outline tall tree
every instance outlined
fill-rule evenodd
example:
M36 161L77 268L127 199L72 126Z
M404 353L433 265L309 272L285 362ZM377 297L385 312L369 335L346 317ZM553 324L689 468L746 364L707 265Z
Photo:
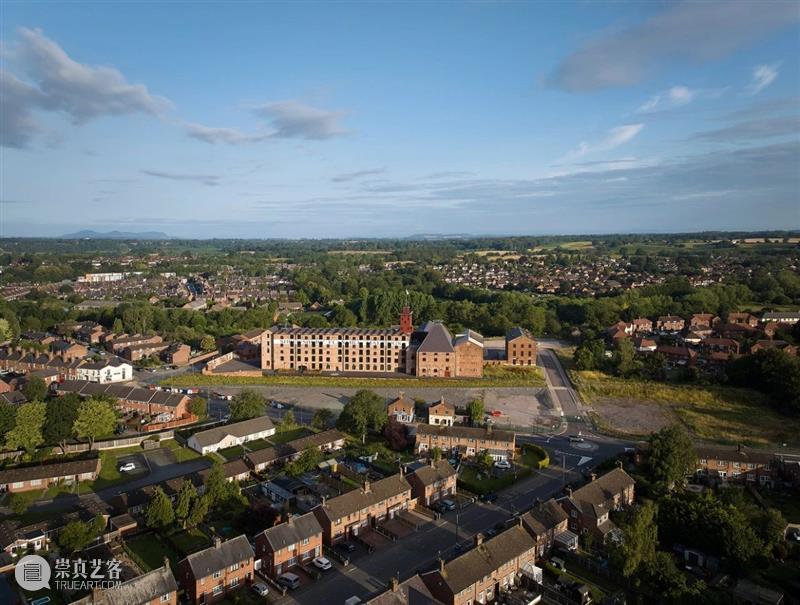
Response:
M48 392L48 387L44 380L40 377L36 376L28 377L23 389L23 392L28 401L43 401L46 399Z
M646 503L630 511L627 521L622 524L623 537L620 543L612 547L612 561L625 577L630 577L642 568L650 565L655 561L656 549L658 542L658 529L655 519L656 508L651 501Z
M333 412L327 408L320 408L315 411L311 422L311 426L316 429L321 431L327 429L333 417Z
M42 432L46 415L46 404L38 400L20 405L16 415L15 426L6 436L6 446L11 449L23 449L28 457L32 455L37 447L45 442Z
M217 506L224 500L226 483L223 470L222 465L219 461L215 461L206 479L204 495L208 497L210 507L213 508Z
M483 399L477 398L471 401L468 406L468 412L470 417L470 421L473 426L477 426L483 422L485 411L485 405Z
M207 400L200 396L194 396L191 400L189 404L189 411L200 419L204 419L208 416L207 407Z
M257 392L249 389L244 389L236 395L230 405L230 414L232 420L246 420L264 415L266 403L265 398Z
M691 471L695 468L696 456L692 442L685 430L679 425L676 424L663 428L649 437L650 446L648 462L651 472L657 483L663 490L671 490L676 486L681 486Z
M196 488L191 481L184 479L178 492L175 507L175 516L182 523L184 527L191 511L192 505L198 496Z
M80 396L74 393L70 393L63 396L54 398L47 402L46 407L46 418L43 433L46 444L56 444L61 447L62 451L66 451L66 442L72 436L74 423L77 417L78 407L80 403Z
M192 506L191 506L189 514L186 519L185 525L188 527L195 527L203 522L208 513L210 507L208 495L204 494L203 496L194 499Z
M161 530L167 527L173 523L175 519L175 515L171 501L159 485L155 489L152 497L145 511L145 518L147 526L153 529Z
M359 390L345 405L337 421L337 428L359 435L363 443L365 443L367 431L371 429L379 431L387 421L387 416L382 398L374 392L367 390Z
M117 422L116 412L110 402L101 398L92 397L80 403L73 427L73 433L80 439L88 439L91 450L95 440L100 437L112 434Z
M71 521L59 532L57 542L64 553L71 554L86 547L98 537L105 527L106 523L102 515L98 515L89 522L85 522L80 520Z
M287 410L279 422L278 431L283 432L294 430L298 426L293 413L292 410Z
M5 441L9 432L14 428L17 410L16 406L4 402L0 402L0 445L5 445Z

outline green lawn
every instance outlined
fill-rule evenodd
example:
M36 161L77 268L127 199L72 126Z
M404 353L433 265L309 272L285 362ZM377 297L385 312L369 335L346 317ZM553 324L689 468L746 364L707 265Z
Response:
M787 522L800 524L800 499L795 494L787 492L758 488L758 492L769 506L776 508L782 513Z
M235 460L242 457L245 453L243 446L234 446L232 447L223 449L216 452L221 456L227 461Z
M174 535L170 536L170 539L177 550L181 552L184 556L207 547L212 543L208 535L198 528L188 530L182 531Z
M246 442L245 447L250 451L255 451L259 450L264 449L271 446L270 440L262 439L255 440Z
M392 378L370 377L335 376L313 374L295 375L282 374L261 376L241 377L194 374L186 374L165 379L159 383L163 386L179 387L196 386L236 386L273 385L307 387L378 388L408 389L413 388L477 388L500 387L542 387L545 383L541 370L537 368L515 368L503 366L486 366L484 378L436 378L402 377Z
M304 427L299 427L294 429L283 431L278 430L275 435L271 436L268 440L270 445L276 445L283 444L296 439L312 434L313 432Z
M163 566L164 557L168 557L170 561L170 565L174 574L177 570L177 562L184 557L177 552L164 540L155 534L150 533L138 536L125 542L125 548L134 555L133 557L136 562L143 565L147 568L143 571L150 571Z

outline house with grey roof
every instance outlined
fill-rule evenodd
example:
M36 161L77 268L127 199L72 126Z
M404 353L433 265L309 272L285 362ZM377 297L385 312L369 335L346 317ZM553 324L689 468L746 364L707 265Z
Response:
M619 530L609 517L611 511L624 509L633 503L635 481L622 468L617 468L598 478L593 475L589 483L574 491L568 489L568 497L561 501L561 506L569 517L568 526L573 533L582 534L593 533L603 541L610 535L617 535Z
M192 435L188 440L188 446L203 455L223 449L241 445L250 441L266 438L275 434L276 430L271 420L267 415L254 418L198 432Z
M323 546L323 529L314 513L309 512L301 516L295 517L290 515L287 521L269 528L258 534L255 539L256 549L256 557L261 560L261 571L271 577L276 578L294 566L301 564L310 563L312 559L322 554Z
M414 508L415 502L412 496L411 486L402 472L374 482L364 481L361 487L327 500L323 499L323 503L314 508L313 512L322 526L325 540L329 546L341 540L367 532L372 527L386 520L394 518L402 512Z
M536 543L518 521L518 524L485 541L480 533L475 536L472 549L448 562L440 560L438 569L420 575L432 595L446 605L462 605L493 602L499 593L517 584L522 570L527 564L535 562L536 554Z
M163 566L112 587L94 591L76 602L72 605L151 605L155 603L162 605L177 605L178 599L177 595L178 587L169 565L169 561L165 558Z
M201 551L191 554L178 563L179 574L178 581L183 586L189 602L197 605L214 603L223 600L228 594L253 580L255 554L246 536L242 535L224 542L220 538L216 538L213 545Z

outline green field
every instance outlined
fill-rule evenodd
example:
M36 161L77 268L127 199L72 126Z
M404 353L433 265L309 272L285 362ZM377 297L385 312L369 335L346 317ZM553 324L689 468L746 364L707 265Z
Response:
M313 432L304 427L299 427L294 429L283 431L278 430L275 435L269 437L267 446L283 444L311 434ZM255 449L250 446L250 444L248 444L248 448Z
M355 388L390 388L399 389L422 388L479 388L502 387L543 387L545 383L541 369L503 366L485 366L483 378L434 378L400 377L396 378L335 376L311 374L297 375L234 376L220 376L196 374L187 374L160 381L161 386L177 387L252 386L262 385L267 386L326 387Z
M584 402L597 405L600 410L603 402L623 402L628 405L636 405L640 413L645 406L658 406L659 412L669 415L686 426L695 437L704 440L723 443L762 446L786 443L793 446L800 445L800 420L784 416L770 407L766 397L757 391L729 387L669 384L642 380L611 377L600 372L574 371L570 374Z

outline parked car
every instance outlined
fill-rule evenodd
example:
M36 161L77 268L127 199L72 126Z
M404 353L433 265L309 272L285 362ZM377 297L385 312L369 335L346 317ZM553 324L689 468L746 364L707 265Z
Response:
M287 588L293 590L300 586L300 578L295 574L287 572L280 575L277 580L278 583Z
M498 495L494 492L488 492L480 496L480 500L483 502L488 503L492 503L498 500Z
M342 552L347 553L351 553L356 550L356 546L349 542L340 542L335 545L336 549Z
M439 503L446 511L450 511L455 510L457 506L455 502L449 499L442 499Z
M550 560L550 564L554 567L560 570L565 572L566 568L564 560L558 557L553 556Z
M254 592L263 597L267 596L269 592L268 585L259 582L252 585L252 588Z
M136 466L134 462L128 462L121 465L120 465L118 470L121 472L130 472L135 470Z
M45 596L34 600L30 601L30 605L46 605L51 602L51 598L49 596Z
M512 465L511 464L508 460L502 459L494 462L494 466L497 468L502 469L510 469Z
M314 566L322 570L328 570L332 568L332 563L325 557L319 556L321 557L316 557L313 561Z
M272 408L279 409L283 409L285 406L282 404L276 401L271 401L270 405Z

